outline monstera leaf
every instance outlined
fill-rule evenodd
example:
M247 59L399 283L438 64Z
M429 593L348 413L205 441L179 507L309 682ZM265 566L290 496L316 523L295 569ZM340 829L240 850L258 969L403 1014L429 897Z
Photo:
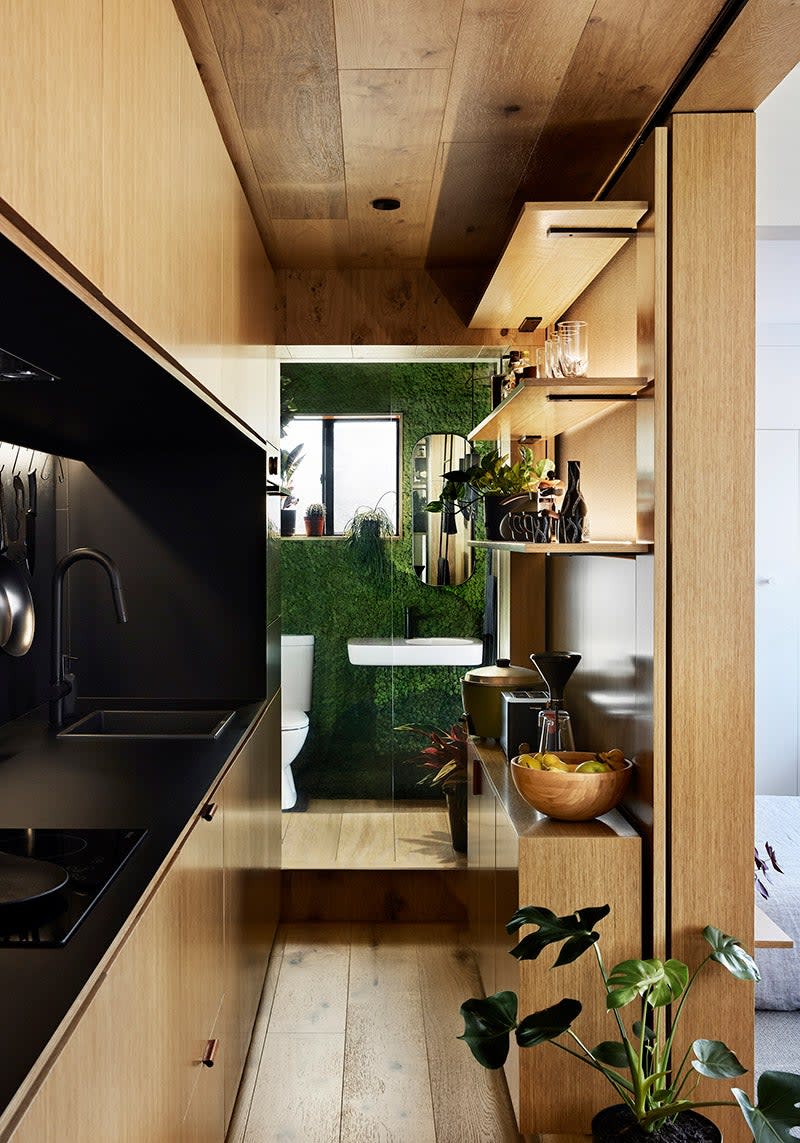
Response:
M732 1078L744 1074L747 1070L741 1064L733 1052L723 1042L703 1039L694 1040L693 1049L696 1058L692 1061L692 1067L701 1074L710 1078Z
M745 1092L738 1088L731 1089L752 1132L755 1143L796 1143L797 1136L791 1133L792 1129L800 1127L800 1076L783 1072L764 1072L758 1080L757 1089L757 1105L753 1105Z
M566 998L556 1004L540 1011L531 1014L521 1021L516 1031L516 1039L521 1047L531 1047L551 1040L565 1032L580 1013L582 1006L578 1000Z
M466 1042L478 1062L489 1070L502 1067L507 1057L510 1044L510 1034L517 1026L517 995L510 991L503 991L483 999L469 999L459 1008L465 1024L464 1034L458 1038Z
M761 980L760 973L754 960L742 947L736 938L729 936L713 926L707 926L703 931L703 936L712 948L711 958L721 964L738 979L744 980L757 981Z
M607 1009L616 1009L624 1006L637 997L646 997L653 1007L661 1007L671 1003L682 993L688 983L689 973L686 965L676 960L663 961L656 959L643 960L633 959L621 962L612 969L608 976L609 991L606 1000Z
M527 935L510 952L517 960L536 959L549 944L565 942L553 967L573 962L599 939L599 934L593 931L593 926L610 912L610 906L585 908L569 915L560 917L548 909L536 906L528 906L517 911L506 926L507 932L514 933L524 925L538 925L538 931Z

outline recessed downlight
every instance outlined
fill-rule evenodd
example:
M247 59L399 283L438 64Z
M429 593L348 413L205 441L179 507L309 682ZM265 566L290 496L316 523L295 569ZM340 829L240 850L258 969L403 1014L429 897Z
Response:
M380 197L371 201L371 206L378 211L391 211L399 209L401 204L399 199L391 197Z

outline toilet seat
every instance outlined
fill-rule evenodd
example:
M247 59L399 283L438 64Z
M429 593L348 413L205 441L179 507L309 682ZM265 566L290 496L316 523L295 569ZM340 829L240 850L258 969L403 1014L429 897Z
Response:
M281 717L281 727L282 731L298 730L306 729L309 724L309 716L307 712L296 710L282 710Z

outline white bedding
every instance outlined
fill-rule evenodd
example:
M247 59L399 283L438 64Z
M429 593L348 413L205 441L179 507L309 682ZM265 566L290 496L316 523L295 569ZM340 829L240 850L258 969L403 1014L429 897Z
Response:
M800 797L760 795L756 799L756 845L761 855L766 857L765 841L771 844L783 873L771 872L771 879L767 884L769 898L765 900L756 892L756 902L795 942L794 949L755 949L754 954L763 979L756 986L756 1008L773 1010L800 1010Z

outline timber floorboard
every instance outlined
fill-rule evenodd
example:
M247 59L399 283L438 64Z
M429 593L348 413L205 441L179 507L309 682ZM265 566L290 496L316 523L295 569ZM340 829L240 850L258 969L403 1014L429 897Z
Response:
M305 812L282 814L282 868L287 869L459 869L466 868L466 856L455 852L452 847L447 812L443 801L321 800L311 800Z
M466 997L483 994L474 958L458 925L341 922L337 924L292 923L279 928L241 1088L228 1135L228 1143L506 1143L520 1143L503 1073L485 1071L472 1059L465 1045L456 1038L462 1029L458 1008Z

